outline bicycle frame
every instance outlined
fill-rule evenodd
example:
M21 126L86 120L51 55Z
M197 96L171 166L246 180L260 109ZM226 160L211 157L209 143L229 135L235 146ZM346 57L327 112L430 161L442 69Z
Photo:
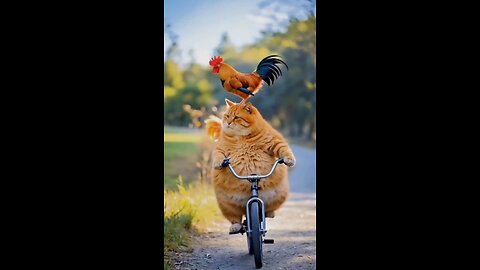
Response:
M267 232L266 228L265 215L265 210L263 201L259 198L252 195L252 197L248 200L246 210L247 229L246 232L249 236L252 231L251 232L250 213L250 206L253 201L258 201L262 214L262 219L260 220L261 224L261 232L264 237L266 232Z
M268 174L264 175L258 175L254 174L247 176L241 176L236 173L229 161L229 159L225 159L222 163L222 167L228 167L229 169L236 178L243 180L248 180L251 184L252 195L247 202L246 207L246 211L247 229L246 231L248 237L251 232L250 211L250 207L252 202L257 201L259 204L262 214L262 219L260 220L261 224L261 232L264 237L266 232L267 232L265 218L265 210L264 203L258 196L258 183L261 179L270 177L272 175L279 163L284 163L283 158L276 160L271 170Z

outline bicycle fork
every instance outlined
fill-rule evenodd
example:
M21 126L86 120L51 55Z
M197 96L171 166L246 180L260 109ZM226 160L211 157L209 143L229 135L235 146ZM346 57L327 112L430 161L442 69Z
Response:
M251 219L250 210L251 204L256 201L259 205L259 208L261 212L260 216L258 217L260 220L261 227L260 232L264 238L267 231L266 227L266 223L265 210L264 203L258 196L258 190L257 183L256 181L252 181L252 185L251 189L252 191L252 195L248 201L247 200L246 209L246 229L247 237L251 237L252 230L251 227L251 222L250 217ZM274 243L274 239L263 239L263 243L268 244L272 244ZM257 217L252 217L255 218Z

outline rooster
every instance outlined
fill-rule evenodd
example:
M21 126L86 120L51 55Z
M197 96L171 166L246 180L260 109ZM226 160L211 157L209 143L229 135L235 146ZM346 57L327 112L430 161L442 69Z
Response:
M282 75L282 72L280 68L280 64L284 64L288 71L288 65L277 55L270 55L260 61L255 71L251 73L243 73L239 72L229 65L223 62L223 58L214 56L208 63L213 67L212 73L218 75L224 89L231 93L235 94L243 99L239 104L244 104L248 98L255 95L259 91L265 81L270 87L278 77Z

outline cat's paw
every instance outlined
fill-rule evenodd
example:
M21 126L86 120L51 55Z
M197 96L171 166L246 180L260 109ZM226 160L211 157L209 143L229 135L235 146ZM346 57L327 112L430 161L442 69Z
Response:
M235 223L231 225L229 231L231 233L235 233L239 232L242 228L242 225L238 223Z
M213 168L219 170L223 168L223 167L227 167L229 163L229 158L224 158L226 159L218 160L220 159L215 159L212 164L213 164Z
M296 164L296 161L294 156L292 155L286 155L288 156L283 157L284 162L287 166L292 167Z
M269 218L274 218L275 216L275 212L273 211L271 212L267 212L266 211L265 216Z
M219 170L223 168L222 165L223 159L222 161L216 162L214 161L212 165L214 169Z

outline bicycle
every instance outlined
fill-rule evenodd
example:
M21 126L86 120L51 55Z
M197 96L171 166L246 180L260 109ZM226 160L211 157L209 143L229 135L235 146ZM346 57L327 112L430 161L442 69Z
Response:
M235 171L230 163L229 158L222 160L222 167L228 167L235 177L242 180L248 180L251 184L251 188L252 194L246 204L246 209L245 220L244 220L240 231L231 233L229 234L245 233L246 231L248 250L250 255L254 254L254 259L256 268L262 268L263 264L263 251L262 244L274 244L274 239L262 239L265 235L267 231L266 227L265 210L264 203L258 196L258 183L261 179L270 177L272 175L278 164L284 164L283 158L276 160L270 172L265 175L252 174L247 176L239 176Z

